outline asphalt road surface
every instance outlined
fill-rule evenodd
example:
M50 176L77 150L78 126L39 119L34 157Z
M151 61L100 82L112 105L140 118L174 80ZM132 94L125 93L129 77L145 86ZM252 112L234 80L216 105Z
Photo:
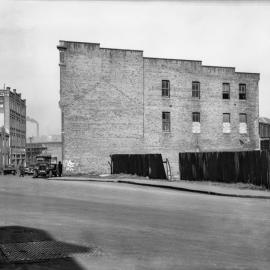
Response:
M66 270L103 269L117 270L142 269L205 269L209 270L216 269L233 270L270 269L270 200L264 199L250 199L222 197L116 183L80 182L65 182L14 176L0 176L0 240L7 237L7 233L1 233L1 229L16 226L35 229L43 232L52 239L63 242L81 246L94 245L102 250L99 255L91 256L79 256L73 259L55 260L40 263L8 265L0 265L0 269L62 269Z

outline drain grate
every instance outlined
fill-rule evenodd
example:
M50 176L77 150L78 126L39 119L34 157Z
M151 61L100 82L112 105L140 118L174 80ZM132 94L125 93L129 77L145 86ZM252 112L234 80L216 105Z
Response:
M101 255L101 251L98 247L90 246L85 247L77 245L55 241L41 241L39 242L12 243L6 244L0 244L0 247L6 258L8 262L19 262L28 261L34 262L42 260L51 259L70 257L81 255Z

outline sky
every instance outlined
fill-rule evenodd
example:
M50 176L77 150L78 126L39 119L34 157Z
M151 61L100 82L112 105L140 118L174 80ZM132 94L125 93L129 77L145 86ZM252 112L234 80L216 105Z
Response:
M261 73L260 86L260 116L270 117L270 2L265 1L227 2L210 1L206 2L198 1L138 1L102 1L98 2L85 0L77 1L48 1L0 0L0 89L5 85L18 90L27 101L27 115L40 123L40 135L60 134L61 127L59 101L59 80L58 51L56 47L60 40L83 41L87 42L100 43L101 47L135 49L144 50L144 56L153 57L172 58L202 60L204 65L232 66L236 67L236 71Z

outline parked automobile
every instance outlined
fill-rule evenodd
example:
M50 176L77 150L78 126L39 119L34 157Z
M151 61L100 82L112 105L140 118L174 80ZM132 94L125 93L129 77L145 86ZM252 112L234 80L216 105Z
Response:
M33 178L36 178L40 176L45 177L50 177L57 176L57 164L54 162L57 162L57 159L51 157L51 155L40 155L36 157L36 162L33 173Z
M34 168L32 167L25 167L24 173L28 175L33 175L34 171Z

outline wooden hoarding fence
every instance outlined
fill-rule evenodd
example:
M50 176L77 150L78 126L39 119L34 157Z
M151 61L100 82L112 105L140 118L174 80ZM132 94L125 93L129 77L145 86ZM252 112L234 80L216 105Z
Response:
M112 155L111 154L112 173L115 174L125 173L126 174L135 174L141 176L147 177L154 179L166 179L166 175L161 154L116 154Z
M201 181L212 181L230 183L240 182L253 184L259 186L263 186L270 189L270 155L268 151L244 151L240 152L197 152L179 153L179 162L180 176L182 180Z

